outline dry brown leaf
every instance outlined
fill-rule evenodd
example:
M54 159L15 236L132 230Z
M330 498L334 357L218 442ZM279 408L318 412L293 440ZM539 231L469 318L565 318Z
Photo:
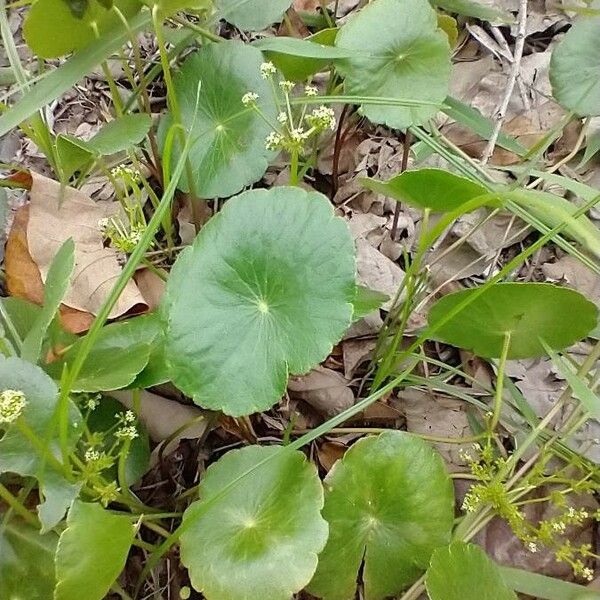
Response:
M547 263L542 266L542 270L545 276L550 280L554 282L559 282L573 288L583 294L591 301L600 306L600 277L584 265L576 258L566 255L554 263Z
M329 472L335 463L343 457L347 449L346 445L337 442L329 441L325 441L317 447L317 455L319 462L326 472Z
M167 454L176 449L180 441L184 439L195 439L201 437L205 432L209 422L207 418L209 413L196 406L183 404L144 390L142 390L139 416L151 439L158 443L168 439L173 436L164 450ZM133 397L131 391L115 391L109 394L130 410L133 406Z
M68 187L61 190L60 183L32 172L32 186L30 194L29 217L27 228L27 239L30 255L40 270L42 281L46 278L51 262L61 246L69 237L75 242L75 266L71 285L64 298L64 304L81 311L96 315L121 273L116 251L110 248L105 248L98 224L99 220L107 216L107 209L76 189ZM129 282L108 317L115 318L130 311L141 312L147 309L145 301L133 281Z
M144 268L137 271L134 276L135 281L137 286L145 300L149 311L152 312L158 308L164 293L166 285L165 281L155 273L149 269ZM166 271L160 270L167 275Z
M354 404L354 395L349 386L349 381L336 371L319 366L305 376L291 377L287 385L291 396L303 400L320 413L328 416L332 416L340 413Z
M447 438L460 438L472 435L467 418L464 402L444 396L430 394L417 390L406 389L399 393L399 398L402 403L405 413L407 431L418 434ZM469 451L471 444L440 443L436 441L435 446L447 463L452 466L450 470L469 471L466 461L459 455L461 450Z
M388 295L391 299L382 305L382 309L388 310L404 278L404 273L400 267L380 252L364 239L357 239L356 243L357 253L356 259L357 271L357 282L371 289Z
M352 379L357 368L364 362L370 358L377 344L376 339L350 339L343 342L342 346L343 350L344 374L348 380Z
M11 230L7 241L5 255L5 269L7 289L10 295L27 300L38 305L43 304L44 296L44 288L39 269L29 253L27 235L27 225L29 217L29 206L23 206L16 212ZM63 304L60 308L61 323L66 330L72 333L80 333L86 331L94 320L94 316L89 313L80 311Z

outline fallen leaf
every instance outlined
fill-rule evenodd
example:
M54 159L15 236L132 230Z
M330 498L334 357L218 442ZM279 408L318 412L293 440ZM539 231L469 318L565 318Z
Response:
M600 276L597 275L584 265L577 259L568 255L566 255L554 263L547 263L542 265L542 270L545 276L551 281L563 284L576 290L583 294L590 300L600 306Z
M375 339L350 339L344 341L342 345L343 351L344 373L345 377L349 380L353 378L356 370L365 361L370 359L373 351L378 343Z
M407 389L400 392L398 396L405 411L406 425L407 431L418 434L447 438L460 438L472 435L463 401L436 394L427 393L417 390ZM460 454L461 450L468 452L471 448L471 443L462 443L464 444L437 442L433 443L451 469L463 472L470 470L467 464Z
M78 190L68 187L61 189L60 183L32 172L32 186L30 194L29 217L27 228L27 241L31 257L38 267L44 282L53 258L66 239L72 238L75 244L75 266L71 285L64 298L64 304L81 311L97 314L121 273L116 250L103 247L103 240L98 224L99 220L107 216L107 210ZM108 317L115 318L128 312L144 312L147 308L147 304L133 281L129 282Z
M386 294L391 299L382 305L383 310L389 310L404 278L404 273L400 267L375 248L366 239L358 238L356 242L357 254L356 258L357 274L357 282L371 289Z
M149 269L144 268L137 271L134 276L135 282L147 305L149 312L155 311L159 306L164 293L166 282L158 275ZM162 271L167 275L166 271Z
M140 413L139 417L152 440L157 443L170 440L162 452L168 454L177 448L182 439L195 439L201 437L205 432L209 422L207 418L208 412L194 405L183 404L144 390L141 391ZM131 391L114 391L109 394L116 399L128 409L133 409L133 395Z
M354 404L354 395L349 386L349 381L336 371L320 366L306 375L297 377L291 377L288 383L288 390L291 396L303 400L320 413L329 416L337 415Z
M343 457L347 449L346 445L336 442L330 441L326 441L317 446L317 455L319 462L326 472L329 472L335 463Z
M27 235L27 225L29 218L29 206L23 206L16 212L11 230L8 237L5 253L5 263L6 284L9 295L24 299L39 305L43 305L44 295L44 288L39 269L29 253ZM95 317L89 313L78 310L62 304L60 309L61 324L70 333L81 333L88 330Z

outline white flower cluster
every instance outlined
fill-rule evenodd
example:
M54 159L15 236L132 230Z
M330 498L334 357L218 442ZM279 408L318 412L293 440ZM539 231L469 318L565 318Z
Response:
M321 106L315 109L314 109L312 113L306 117L307 122L318 131L324 131L328 129L335 130L336 124L336 120L334 110L325 106Z
M115 432L115 436L119 439L124 440L129 440L131 441L138 437L138 433L134 424L129 426L122 426Z
M27 404L26 395L21 391L10 389L6 389L0 393L0 424L10 424L16 421L21 415L24 408Z
M101 455L98 451L92 448L88 448L85 453L84 457L86 462L95 462L99 460Z
M242 100L242 104L247 107L249 107L254 106L259 98L258 94L254 92L248 92L243 95Z
M129 166L125 165L118 165L111 170L111 175L116 179L123 180L128 183L135 182L139 182L141 178L140 173L135 169Z
M269 79L275 75L277 71L275 65L271 62L266 62L261 64L260 69L261 75L264 80Z

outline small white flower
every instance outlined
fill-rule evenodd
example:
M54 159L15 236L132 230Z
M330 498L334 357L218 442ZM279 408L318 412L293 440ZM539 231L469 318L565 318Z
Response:
M100 402L98 398L97 397L93 397L88 399L85 405L88 410L92 411L96 409L99 406Z
M287 122L288 118L288 116L286 112L280 112L277 117L277 121L281 124L285 124Z
M253 106L255 105L259 97L257 93L253 92L247 92L242 98L242 103L243 105L248 107Z
M139 181L140 175L138 171L133 168L129 166L123 165L118 165L111 170L111 173L114 178L117 179L131 180L135 182Z
M287 93L291 92L293 89L295 84L293 82L286 80L279 82L279 86L281 90Z
M318 89L316 86L310 85L306 85L304 91L306 96L310 97L314 97L318 95Z
M282 135L276 132L271 132L267 137L265 141L265 145L266 149L271 151L279 149L282 145L283 139Z
M124 417L124 421L128 423L132 423L136 421L136 417L133 411L129 410L127 412L126 410Z
M293 143L300 143L304 141L306 139L307 135L304 130L303 128L294 128L290 130L290 137Z
M0 393L0 424L4 423L9 424L15 422L21 415L24 408L27 404L26 395L21 391L17 390L7 389Z
M98 226L100 230L103 234L106 233L110 226L110 219L105 217L106 218L101 218L98 222Z
M569 507L568 512L567 511L568 516L572 518L576 516L576 512L574 508L573 507Z
M528 550L532 553L536 553L538 551L538 547L536 543L534 542L529 542L527 545Z
M261 64L260 69L261 75L263 79L268 79L275 75L277 71L276 68L272 62L266 62Z
M559 522L554 522L552 525L552 529L557 532L562 533L564 533L566 529L565 523L561 522L563 521L557 521Z
M306 117L307 122L316 129L322 131L328 129L335 130L336 124L336 120L334 110L325 106L321 106L315 109L314 109L312 113Z
M138 437L138 433L136 427L132 425L126 426L121 427L115 432L115 436L119 439L123 439L123 440L127 439L132 440Z
M92 448L90 448L86 450L85 455L85 461L89 463L90 462L95 462L99 460L100 458L100 453Z
M594 573L592 569L588 567L586 567L582 569L582 575L586 580L591 581L594 579Z

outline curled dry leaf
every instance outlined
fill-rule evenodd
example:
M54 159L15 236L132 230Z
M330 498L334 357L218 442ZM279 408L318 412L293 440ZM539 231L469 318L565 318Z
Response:
M32 185L30 194L29 219L27 226L27 241L31 257L38 267L44 282L53 258L66 239L72 238L75 244L75 266L70 287L65 295L64 302L67 306L96 315L121 273L116 250L103 247L103 240L98 224L99 220L107 216L106 209L78 190L69 187L61 188L60 183L32 172ZM130 281L108 317L115 318L130 311L139 312L147 310L147 304L134 283Z
M354 394L348 386L350 382L344 377L335 371L319 366L306 375L298 377L291 377L288 383L288 388L290 395L303 400L320 413L328 416L332 416L340 413L354 404Z
M377 344L376 339L349 339L344 341L342 345L343 352L344 374L347 379L352 379L355 372L362 363L370 359Z
M28 249L27 226L29 215L29 206L23 206L16 212L12 227L6 244L5 259L5 267L7 290L11 296L18 297L39 305L43 304L44 296L44 287L38 266L32 259ZM62 304L60 308L61 323L66 330L72 333L80 333L86 331L90 326L94 318L90 313L78 310Z

